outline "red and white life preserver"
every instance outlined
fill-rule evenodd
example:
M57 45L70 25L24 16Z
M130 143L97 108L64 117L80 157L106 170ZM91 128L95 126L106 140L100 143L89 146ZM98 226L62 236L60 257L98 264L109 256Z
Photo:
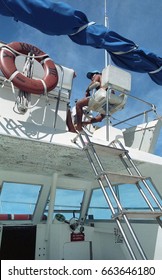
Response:
M49 56L35 46L26 43L18 42L12 42L1 48L0 55L0 67L2 72L7 79L13 82L14 85L21 90L30 93L38 94L42 94L50 91L55 88L58 82L58 75L56 67L54 63L49 57ZM18 71L15 64L15 60L17 56L22 54L27 55L31 52L34 56L37 56L35 58L38 62L42 64L45 73L43 78L41 79L34 79L27 77L22 73Z

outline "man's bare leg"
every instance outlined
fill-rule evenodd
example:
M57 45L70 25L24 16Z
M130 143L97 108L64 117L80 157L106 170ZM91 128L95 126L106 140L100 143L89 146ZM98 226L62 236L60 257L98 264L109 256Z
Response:
M80 100L76 103L76 115L77 123L76 130L81 131L82 129L82 123L83 109L81 109L85 106L88 106L89 98L84 98Z

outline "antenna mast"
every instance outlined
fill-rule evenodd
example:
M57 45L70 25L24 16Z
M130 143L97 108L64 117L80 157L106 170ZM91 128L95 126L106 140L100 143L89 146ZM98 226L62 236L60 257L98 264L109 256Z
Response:
M107 0L104 0L104 10L105 8L104 15L104 23L105 27L109 28L109 24L107 12ZM106 50L105 51L105 68L109 63L110 65L110 56Z

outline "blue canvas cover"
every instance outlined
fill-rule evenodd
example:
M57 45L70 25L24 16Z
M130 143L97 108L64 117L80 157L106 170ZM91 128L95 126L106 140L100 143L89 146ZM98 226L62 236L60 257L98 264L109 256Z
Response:
M67 35L77 44L90 46L96 48L107 50L115 64L120 67L126 69L137 72L148 73L152 80L162 86L162 58L151 52L140 48L132 41L121 36L115 32L110 30L103 25L98 25L98 24L89 22L87 16L82 12L63 2L56 2L52 0L0 0L0 13L3 15L12 17L16 20L27 24L49 35ZM48 20L43 21L42 18L48 18Z

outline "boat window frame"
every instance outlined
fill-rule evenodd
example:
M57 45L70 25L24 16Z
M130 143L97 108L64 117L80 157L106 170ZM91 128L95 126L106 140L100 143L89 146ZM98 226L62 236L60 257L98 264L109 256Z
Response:
M17 221L15 220L14 219L14 215L22 214L27 215L29 215L31 221L33 218L39 197L42 189L42 185L40 184L35 184L24 182L10 181L4 180L1 185L0 188L0 212L2 215L5 214L13 215L12 217L13 221ZM6 200L2 201L3 197L3 191L9 191L4 188L13 189L13 193L9 192L12 196L13 194L12 199L17 196L14 195L14 191L15 192L21 189L25 188L24 192L25 191L27 191L29 195L29 190L25 189L28 188L31 187L33 191L35 187L36 192L35 193L35 200L31 201L33 202L24 201L22 202L21 200L22 196L22 192L25 200L26 196L25 198L24 193L22 190L20 201L19 200L19 199L15 201L16 200ZM15 204L16 204L14 208L10 208L10 210L8 211L2 208L2 203ZM27 210L26 206L23 211L23 207L21 211L21 206L17 208L19 209L17 210L13 210L19 205L29 205L30 212L29 210L27 214ZM31 197L29 197L33 199L33 193L32 191ZM7 195L5 194L4 194L5 196ZM36 189L37 187L37 191Z

